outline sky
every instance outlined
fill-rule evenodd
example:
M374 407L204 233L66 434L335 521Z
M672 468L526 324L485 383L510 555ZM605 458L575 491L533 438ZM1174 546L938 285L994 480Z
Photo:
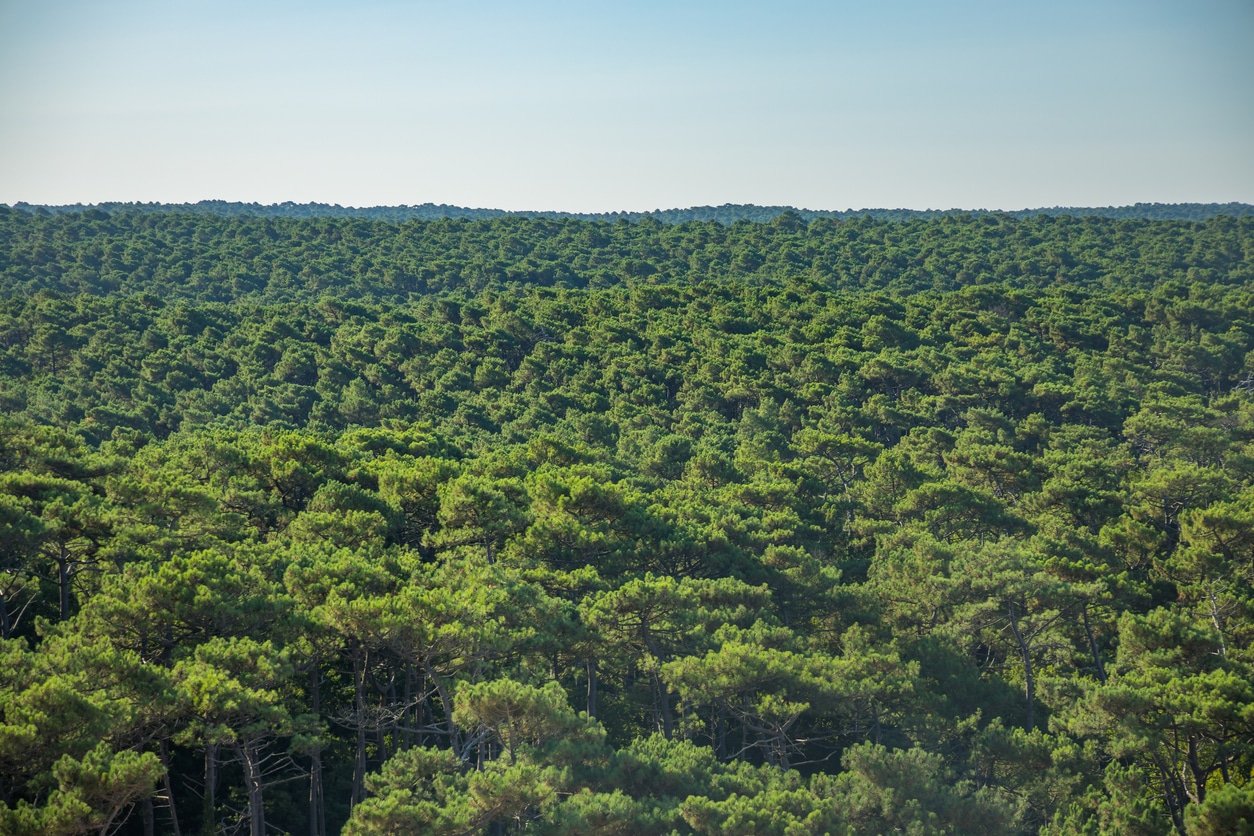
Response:
M1254 200L1254 0L1013 0L710 1L455 2L228 0L0 0L0 201L54 204L111 201L313 201L353 206L435 203L518 210L622 211L741 203L836 209L881 207L998 209Z

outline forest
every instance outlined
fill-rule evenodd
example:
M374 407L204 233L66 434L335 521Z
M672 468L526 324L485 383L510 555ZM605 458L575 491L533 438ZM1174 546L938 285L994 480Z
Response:
M1239 203L1144 203L1115 207L1059 207L1019 210L1003 213L984 210L925 210L876 208L837 210L817 210L747 204L730 204L646 211L583 213L552 211L510 211L429 203L407 206L344 207L337 204L287 202L278 204L266 204L206 200L191 204L106 202L92 205L35 205L19 202L11 208L30 214L80 214L89 211L159 214L168 213L287 218L355 218L365 220L399 222L418 220L457 219L484 220L504 217L566 219L614 222L621 219L633 222L649 219L668 224L711 221L729 225L741 220L766 223L788 212L807 222L821 218L845 220L869 219L893 221L930 220L944 216L1001 214L1017 218L1044 216L1097 217L1125 220L1180 220L1203 221L1217 216L1240 217L1254 215L1254 205Z
M0 833L5 834L690 834L1189 834L1254 833L1254 217L1218 214L1203 220L983 213L899 219L808 217L787 209L768 220L289 217L115 207L56 212L0 209Z

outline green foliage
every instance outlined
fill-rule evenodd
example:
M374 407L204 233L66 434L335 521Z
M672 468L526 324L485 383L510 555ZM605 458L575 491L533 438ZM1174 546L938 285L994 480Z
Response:
M1186 828L1189 836L1218 836L1225 833L1234 836L1248 836L1254 832L1254 792L1250 788L1227 784L1210 795L1204 804L1186 809Z
M679 224L544 217L409 220L286 209L196 214L135 207L110 213L0 211L0 728L0 832L299 832L496 834L1217 833L1247 830L1254 746L1254 347L1251 220L1221 216L1198 222L950 214L895 222L774 213L767 224L733 220L733 208Z
M36 807L20 800L15 810L0 805L0 832L8 834L46 834L60 836L95 833L104 834L114 833L124 824L130 807L139 799L151 793L164 770L155 754L129 751L114 753L104 742L85 754L81 762L65 755L53 766L52 774L57 784L44 805Z

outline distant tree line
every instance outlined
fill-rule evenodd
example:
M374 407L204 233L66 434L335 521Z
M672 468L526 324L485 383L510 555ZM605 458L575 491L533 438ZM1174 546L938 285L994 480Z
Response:
M759 284L799 279L829 290L943 291L996 282L1027 289L1071 284L1087 288L1150 288L1167 281L1228 285L1249 281L1254 218L1216 217L1204 222L1123 220L1040 216L1022 220L1000 215L960 216L896 223L867 219L806 221L790 211L765 224L743 221L727 226L711 221L668 225L652 219L613 222L513 217L479 221L455 219L393 223L355 219L290 219L99 211L41 217L0 207L0 296L30 297L42 290L91 296L155 294L163 299L272 302L335 297L402 301L444 292L473 292L518 284L587 289L621 285L720 282Z
M335 204L286 202L267 204L206 200L193 203L104 202L97 204L41 205L18 202L11 208L31 214L81 213L92 210L263 217L276 218L352 218L399 223L412 220L462 219L483 220L505 217L594 220L612 222L622 219L634 222L650 218L666 224L713 221L727 226L741 220L764 224L786 213L794 213L806 222L821 218L848 220L863 218L886 221L930 220L944 216L999 214L1020 219L1040 215L1120 219L1204 221L1217 216L1244 217L1254 214L1254 206L1243 203L1144 203L1115 207L1055 207L1013 210L964 209L924 210L875 208L836 210L800 209L788 206L760 206L752 204L730 204L634 212L579 213L556 211L516 211L464 207L430 203L416 205L345 207Z

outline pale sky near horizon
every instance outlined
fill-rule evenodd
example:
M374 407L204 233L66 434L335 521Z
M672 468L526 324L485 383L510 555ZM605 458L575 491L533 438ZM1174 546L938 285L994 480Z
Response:
M157 0L0 0L0 203L222 200L323 202L357 206L438 203L478 207L580 211L642 210L734 202L835 209L875 207L1012 209L1062 205L1122 205L1137 202L1254 202L1254 0L1058 0L1051 2L881 0L877 2L481 2Z

